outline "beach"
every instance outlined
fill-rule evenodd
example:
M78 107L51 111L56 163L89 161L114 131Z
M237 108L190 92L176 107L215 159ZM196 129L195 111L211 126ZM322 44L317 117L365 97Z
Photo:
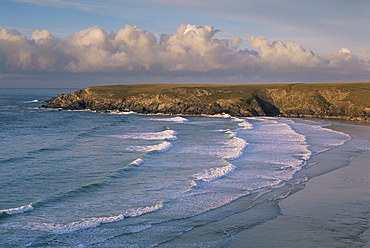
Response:
M241 231L233 235L235 241L228 247L370 247L369 221L370 217L370 152L366 151L358 155L351 160L348 166L311 178L305 184L303 189L278 202L281 214L274 219L252 228ZM370 142L370 126L348 122L330 121L332 130L344 132L360 139ZM336 163L328 155L322 156L318 155L314 159L318 163L314 167L318 166L322 163Z

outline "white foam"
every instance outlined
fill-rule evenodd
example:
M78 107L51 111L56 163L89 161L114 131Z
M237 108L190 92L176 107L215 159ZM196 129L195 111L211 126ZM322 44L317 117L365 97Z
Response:
M232 117L232 120L236 122L240 122L238 124L239 127L240 125L241 129L245 130L248 129L253 129L253 125L246 120L241 118L236 117Z
M177 117L167 118L151 118L148 120L159 121L175 122L183 123L184 122L188 122L189 120L185 118L178 116Z
M33 204L31 202L30 204L15 208L6 209L4 210L0 210L0 213L5 213L10 215L15 214L19 214L29 211L33 210L35 208L31 205Z
M100 226L102 224L111 223L121 221L128 217L135 217L143 215L148 213L157 211L163 208L163 203L159 203L152 206L142 207L130 209L121 214L113 216L83 219L83 220L70 223L65 225L57 224L44 224L42 229L50 230L56 234L64 234L74 232L83 229L91 228Z
M176 134L177 136L178 134L176 131L172 130L163 130L165 131L157 132L138 133L134 133L122 135L113 135L113 137L116 137L126 139L133 139L152 140L177 140Z
M244 120L243 121L243 122L238 123L238 126L242 127L242 129L253 129L253 125L250 123Z
M229 148L228 150L228 154L227 154L223 157L228 160L235 160L239 158L243 154L243 150L245 149L248 144L244 139L237 137L233 137L228 141L227 140L226 144Z
M85 229L100 226L101 224L110 223L121 221L125 218L124 214L118 214L120 215L106 217L92 218L86 219L81 221L73 222L69 224L65 225L57 224L51 224L45 225L46 229L52 229L52 232L56 234L65 234L77 231L83 229Z
M131 146L125 149L129 151L147 152L155 151L160 152L165 152L169 150L173 146L170 142L166 141L165 141L161 143L156 145L142 146Z
M144 160L140 158L137 159L130 163L132 165L138 166L144 163Z
M143 215L148 213L157 211L163 208L163 203L159 203L152 206L142 207L132 209L125 211L124 215L127 217L135 217Z
M39 103L39 100L38 99L34 99L34 100L24 102L27 103Z
M309 149L315 153L320 153L328 150L334 147L342 145L346 142L351 139L350 135L345 133L326 128L323 127L328 126L324 123L312 121L296 122L292 120L288 119L284 121L293 127L297 132L301 132L306 134L309 138Z
M107 113L111 114L126 115L137 114L136 112L130 111L124 111L112 110Z
M215 118L231 118L232 116L228 114L224 113L220 114L216 114L212 115L205 114L201 114L201 116Z
M211 168L201 173L194 175L194 176L197 180L201 180L206 182L210 182L223 177L235 170L236 167L232 164L231 163L227 163L227 165L222 167ZM196 183L192 183L192 185L196 185Z
M237 137L234 136L236 135L232 132L229 133L226 131L230 136L230 139L224 143L216 144L216 146L212 146L202 145L199 146L195 145L187 147L182 149L182 151L186 153L206 155L207 156L215 156L220 157L227 160L235 160L240 158L243 154L244 149L246 148L248 144L244 139Z

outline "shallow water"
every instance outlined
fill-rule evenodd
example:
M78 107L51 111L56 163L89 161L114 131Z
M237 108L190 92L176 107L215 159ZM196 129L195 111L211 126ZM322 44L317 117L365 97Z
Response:
M62 92L55 90L2 90L0 98L1 145L0 160L0 184L2 191L0 202L0 243L10 247L30 246L35 247L224 247L233 242L233 233L240 229L249 228L274 218L280 212L275 201L287 196L309 178L344 165L337 164L319 169L309 158L338 148L336 155L342 161L348 161L355 154L365 149L367 145L346 146L356 140L347 134L327 129L324 122L282 118L237 118L229 116L178 116L123 114L106 114L88 111L62 111L38 108L42 101ZM244 218L238 223L231 220L241 214Z

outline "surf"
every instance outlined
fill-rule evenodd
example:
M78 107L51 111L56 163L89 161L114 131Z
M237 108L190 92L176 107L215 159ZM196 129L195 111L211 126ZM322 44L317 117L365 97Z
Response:
M30 204L25 205L23 206L12 208L1 210L0 211L0 215L5 214L9 215L20 214L30 211L34 210L34 207L31 202Z

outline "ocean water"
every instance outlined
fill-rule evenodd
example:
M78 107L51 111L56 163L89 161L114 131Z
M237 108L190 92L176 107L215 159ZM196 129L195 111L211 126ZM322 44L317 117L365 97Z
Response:
M0 239L1 247L226 247L233 242L233 234L244 228L252 228L279 215L279 209L276 202L292 194L312 177L346 165L358 153L368 148L349 135L328 129L324 121L266 117L238 118L226 115L214 116L197 116L141 115L133 113L104 113L88 111L63 111L52 109L39 109L43 101L57 94L71 92L71 90L45 89L21 90L1 89L0 94ZM317 168L310 158L335 149L339 151L336 156L339 163ZM220 221L244 212L246 217L234 226L223 227Z

